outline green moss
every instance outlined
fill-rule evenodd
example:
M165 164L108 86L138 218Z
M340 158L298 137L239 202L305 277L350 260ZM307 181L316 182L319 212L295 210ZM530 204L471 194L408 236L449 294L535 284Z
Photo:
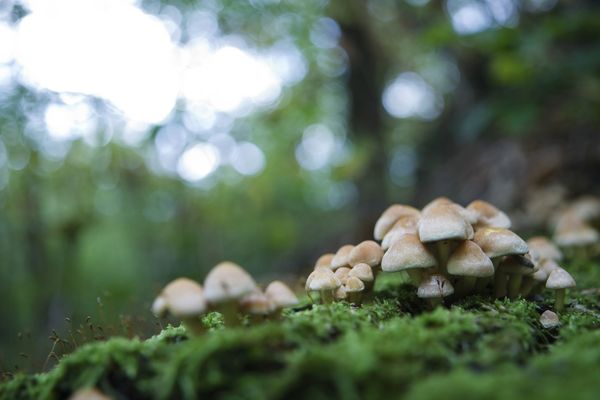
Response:
M537 389L530 381L545 380L564 396L569 392L556 382L562 375L581 383L591 381L595 372L592 364L600 365L600 350L588 351L587 346L600 348L600 312L597 293L593 291L574 292L561 320L563 326L553 330L544 329L539 322L539 315L553 303L551 293L541 301L495 301L474 297L456 303L449 308L440 308L430 311L415 296L414 289L393 277L378 282L376 301L357 307L344 303L321 306L306 305L285 312L281 320L236 328L226 328L219 313L209 314L203 321L210 331L201 337L188 338L183 327L168 327L159 334L147 340L115 338L86 345L65 358L50 372L34 376L20 375L0 385L0 399L64 399L78 388L94 385L114 398L155 398L159 399L226 398L262 399L299 398L387 398L408 394L408 398L432 398L446 391L454 398L513 396L513 387L522 390L522 396L537 396ZM563 371L563 364L578 374ZM542 392L552 398L554 392Z

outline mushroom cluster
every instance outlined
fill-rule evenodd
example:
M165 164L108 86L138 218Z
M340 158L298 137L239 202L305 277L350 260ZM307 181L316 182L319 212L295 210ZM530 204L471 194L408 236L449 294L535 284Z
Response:
M596 246L600 243L600 234L594 225L600 223L600 199L592 196L585 196L575 200L562 209L555 217L554 234L554 240L560 247L577 252L581 252L587 255Z
M277 315L284 308L298 304L298 299L292 290L282 282L274 281L269 284L264 291L258 286L253 278L241 267L234 263L226 261L217 265L209 272L204 281L204 286L188 278L178 278L168 284L153 302L152 309L153 314L160 318L169 314L180 320L189 331L195 334L201 334L204 330L201 317L210 311L219 311L223 316L227 324L236 325L240 323L239 314L244 313L250 316L254 321Z
M506 214L488 202L477 200L464 207L443 196L427 204L421 211L407 205L395 204L386 209L375 224L374 237L379 240L385 253L380 264L383 272L406 272L417 289L417 295L434 305L439 303L446 297L459 298L473 294L492 295L497 298L509 298L526 297L536 293L542 286L556 290L556 308L561 309L564 303L564 290L575 285L573 278L556 263L560 260L560 253L555 246L553 252L543 248L541 238L532 239L533 250L530 255L528 243L510 230L511 222ZM546 240L546 247L554 245Z

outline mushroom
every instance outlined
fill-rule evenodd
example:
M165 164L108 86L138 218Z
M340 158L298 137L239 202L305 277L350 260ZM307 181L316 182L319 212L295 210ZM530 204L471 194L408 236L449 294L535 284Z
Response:
M533 261L537 262L548 259L559 261L563 258L563 255L559 248L547 238L543 236L538 236L528 239L527 244Z
M344 285L348 277L348 275L351 270L350 268L346 267L339 267L334 273L335 276L339 279L343 286L343 283Z
M347 244L339 248L334 257L332 258L330 266L332 270L336 270L337 268L344 267L348 267L350 266L349 262L349 258L350 254L354 247L355 246Z
M253 322L257 322L265 318L274 311L274 306L270 300L258 287L255 291L248 294L243 297L240 301L240 307L242 311L250 315Z
M511 222L508 216L503 212L494 206L492 204L482 200L475 200L468 205L467 209L476 214L476 221L474 224L476 228L483 227L510 228L511 226Z
M265 294L270 301L273 306L275 310L280 310L284 308L296 306L299 302L298 298L292 290L284 283L280 281L274 281L269 284L265 290Z
M383 256L383 251L378 243L370 240L362 242L354 247L351 251L348 257L348 262L350 266L354 266L361 263L365 263L372 267L379 265Z
M311 273L307 279L306 286L306 290L310 297L310 293L311 291L320 293L321 301L326 304L332 302L334 296L335 290L341 286L341 282L335 275L333 271L323 268L319 268Z
M592 245L598 242L600 236L597 230L590 226L573 212L565 212L558 220L554 235L554 240L560 247L584 247Z
M226 323L234 325L240 323L237 317L238 305L238 301L245 296L257 290L257 286L253 278L243 269L238 265L228 261L217 264L208 274L204 283L205 297L209 304L223 314Z
M455 208L448 204L437 204L428 208L422 212L421 217L418 223L418 234L419 238L422 243L435 243L437 248L438 256L438 263L442 272L445 272L447 259L452 249L454 242L473 239L473 227L459 214Z
M354 266L349 272L347 277L355 277L361 280L365 285L366 291L370 291L373 287L374 283L374 276L372 268L368 264L364 263L359 263Z
M440 305L443 298L454 293L454 289L450 281L445 276L437 274L433 274L426 277L421 283L418 288L417 295L420 298L428 299L432 308Z
M508 283L507 294L510 299L514 299L518 297L521 289L522 281L524 275L532 275L535 271L533 262L525 256L515 255L508 255L502 260L498 267L497 274L503 274L508 276Z
M394 243L396 239L405 234L417 234L417 228L418 218L416 217L407 216L399 219L389 231L385 235L382 241L381 246L384 251L386 250Z
M80 389L73 393L69 398L69 400L112 400L112 398L99 391L98 389L92 387L88 388Z
M523 297L527 297L531 295L536 294L539 290L546 282L551 272L556 269L561 268L554 260L546 259L548 260L543 260L537 263L536 269L532 275L525 276L523 279L522 286L520 292Z
M543 327L547 329L555 328L559 326L560 326L560 322L559 318L557 314L550 310L546 310L541 314L540 318L540 322Z
M459 295L469 294L473 291L477 278L486 278L494 275L494 267L489 257L473 242L468 240L461 243L455 251L453 252L448 261L447 268L448 273L452 275L459 275L461 278L457 285L456 290Z
M152 311L154 315L160 318L170 314L181 321L188 331L192 334L199 334L203 332L204 328L200 318L207 310L207 302L205 296L205 292L199 284L192 280L187 278L178 278L168 284L154 301L152 307Z
M326 253L319 257L316 262L314 268L315 269L319 267L324 267L331 268L331 262L335 255L336 254L330 253Z
M417 286L421 280L421 274L417 269L422 269L431 268L437 266L437 262L435 258L418 238L416 235L407 234L403 236L389 248L383 256L381 266L383 271L388 272L395 272L406 271Z
M564 308L565 294L567 288L575 287L576 284L575 281L569 273L565 270L561 268L553 270L550 274L546 283L546 288L550 289L555 290L555 307L556 311L560 311Z
M416 208L410 206L398 204L394 204L385 210L377 221L374 230L374 238L379 241L382 240L385 235L396 222L401 218L405 216L413 216L418 217L420 213Z
M346 282L344 286L347 299L350 303L356 304L360 304L362 300L362 294L365 289L365 285L359 278L355 277L349 277Z
M347 298L346 287L343 285L342 285L336 289L334 296L335 300L341 301L346 299Z

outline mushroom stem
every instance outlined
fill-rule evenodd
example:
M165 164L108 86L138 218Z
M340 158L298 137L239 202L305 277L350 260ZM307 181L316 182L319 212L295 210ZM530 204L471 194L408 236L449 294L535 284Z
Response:
M487 288L488 284L492 281L492 277L486 277L484 278L478 278L476 282L475 291L476 293L480 294L484 294Z
M196 317L190 317L186 318L182 318L182 323L188 333L192 336L199 336L206 332L206 329L200 318Z
M329 289L325 290L321 290L320 292L322 305L323 304L329 304L333 302L334 298L334 291Z
M508 281L508 297L511 299L516 299L519 295L520 290L522 281L523 279L523 275L519 274L513 274L509 276Z
M565 295L566 289L557 289L555 293L555 308L557 312L562 310L564 309Z
M416 269L408 269L406 270L405 270L409 277L412 284L418 287L420 283L421 279L421 272Z
M456 286L455 293L459 298L468 294L472 293L475 287L477 281L477 277L471 276L461 276Z
M440 297L435 297L433 298L428 298L430 307L432 310L434 309L442 304L442 298Z
M348 292L346 301L347 300L350 303L357 305L360 305L362 301L362 292Z
M439 241L436 243L438 258L439 268L443 275L447 275L447 267L446 265L449 257L450 249L450 243L447 239L443 241Z
M241 324L240 320L238 316L238 309L237 304L235 300L229 300L224 302L219 306L218 311L222 314L224 319L225 325L234 327L235 326L240 326Z

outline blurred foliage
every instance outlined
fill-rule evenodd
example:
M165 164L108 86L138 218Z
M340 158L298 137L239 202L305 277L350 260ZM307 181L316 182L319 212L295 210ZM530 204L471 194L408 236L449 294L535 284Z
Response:
M144 1L142 6L152 14L167 6L177 6L184 18L198 8L217 13L221 33L241 36L258 49L284 39L294 43L308 63L308 73L301 82L285 89L277 105L234 121L231 133L237 140L252 140L266 153L266 170L254 177L243 177L228 167L220 168L204 186L188 184L174 176L156 172L153 163L154 140L160 127L154 127L140 146L129 146L118 140L118 128L106 121L92 141L80 139L69 144L64 156L56 156L40 133L29 128L27 115L39 115L58 95L19 86L0 100L0 134L6 159L0 169L0 293L0 370L39 369L53 342L46 339L52 330L87 329L86 316L105 327L105 335L145 335L158 330L148 312L149 302L164 283L182 274L200 281L211 266L226 258L238 262L264 282L273 277L287 277L309 267L319 254L336 249L339 245L369 238L374 216L390 201L408 201L419 193L418 179L425 173L435 172L454 142L466 147L481 137L564 135L600 125L600 41L600 12L593 1L560 2L548 10L531 10L532 1L514 1L517 23L494 24L478 33L463 35L454 31L446 2L419 2L380 0L360 2L328 1ZM427 81L444 104L440 115L431 120L415 118L395 119L386 114L380 99L387 84L403 71L415 71ZM305 127L317 123L327 125L344 147L339 161L314 172L300 168L294 154ZM398 332L424 324L425 318L441 318L444 328L453 317L467 319L463 327L452 329L442 351L454 351L462 334L480 334L472 315L457 311L440 311L432 317L394 322ZM342 30L338 47L321 48L310 37L321 18L333 18ZM88 348L89 353L105 346L115 346L138 357L160 345L116 340ZM258 329L247 341L281 337L283 327ZM294 359L298 375L308 370L317 352ZM525 348L534 346L530 331L522 327L514 332ZM396 339L373 329L372 351L379 338L393 343ZM110 107L97 100L97 112L110 114ZM123 377L144 373L125 365ZM11 17L17 21L26 12L17 6ZM71 371L66 363L53 377ZM426 360L410 373L424 372ZM182 111L177 109L172 120L179 123ZM203 358L201 349L188 356ZM435 364L442 358L436 353L430 361ZM399 343L398 353L411 350ZM196 388L183 385L181 394ZM350 333L344 340L357 341ZM282 360L267 360L269 366ZM250 358L265 355L248 353ZM25 350L27 360L18 355Z

